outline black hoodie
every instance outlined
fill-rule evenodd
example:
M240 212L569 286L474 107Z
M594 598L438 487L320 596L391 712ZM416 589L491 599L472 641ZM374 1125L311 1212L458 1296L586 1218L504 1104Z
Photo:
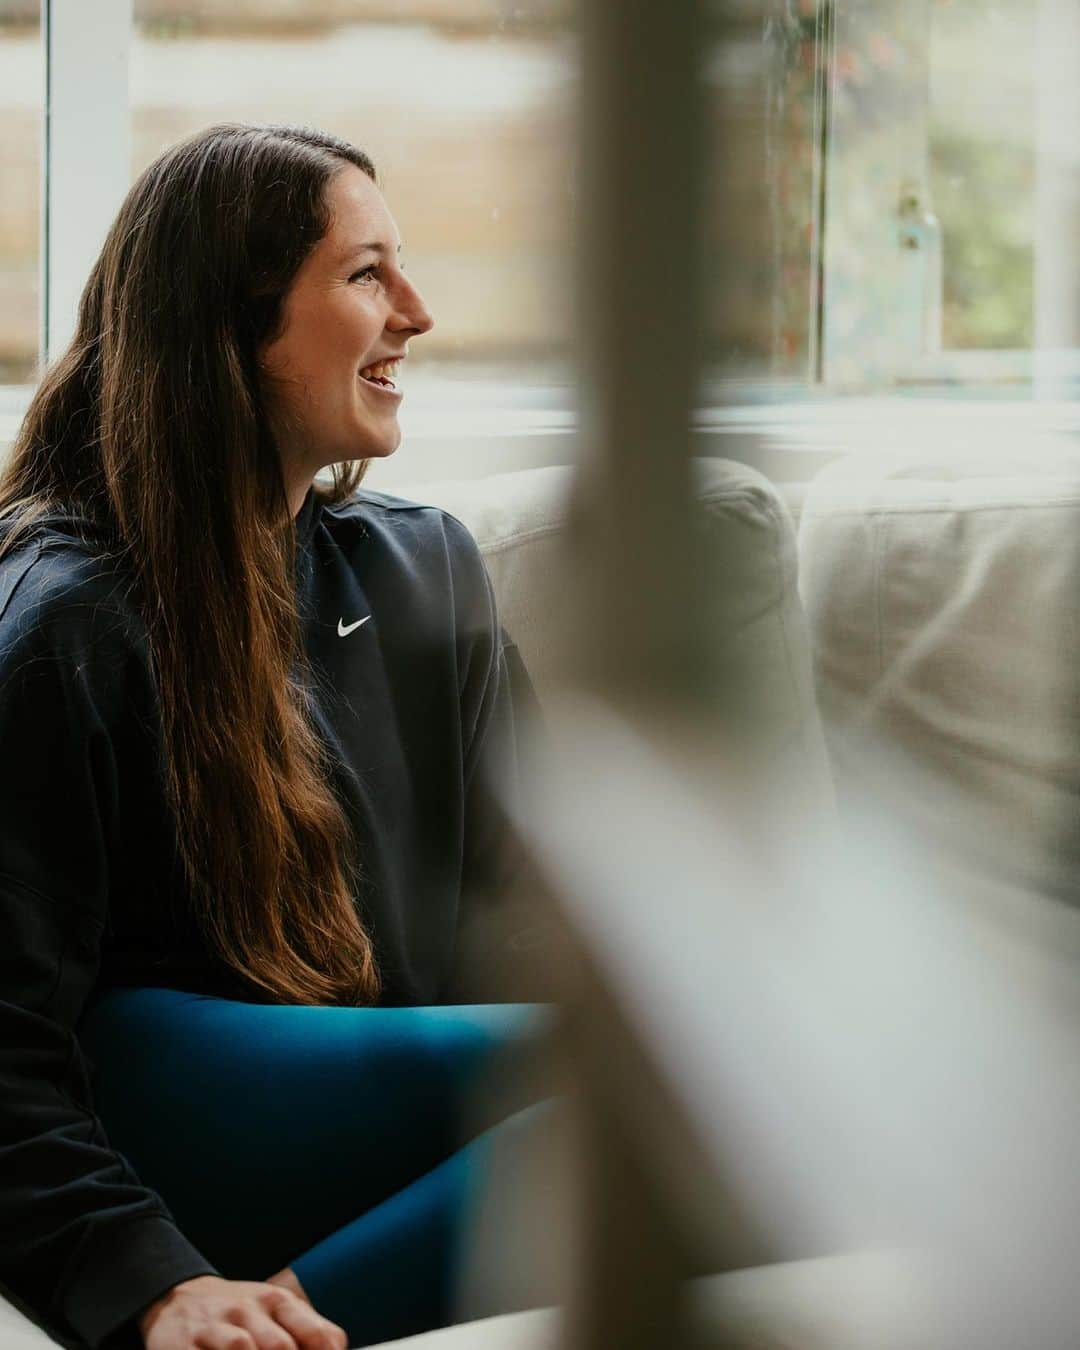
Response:
M89 1069L76 1040L79 1017L95 989L114 984L160 985L253 1001L264 998L212 958L191 918L164 789L160 713L144 623L131 601L125 577L79 521L52 515L0 562L0 1280L56 1328L96 1347L168 1287L213 1269L177 1230L162 1202L110 1148L92 1108ZM461 522L439 509L364 490L344 505L326 506L310 491L297 518L297 588L317 731L331 754L333 787L357 833L362 874L357 901L376 948L386 1004L434 1004L453 996L459 943L472 897L493 894L518 864L496 801L517 776L516 730L537 708L520 656L497 622L493 592L476 544ZM492 958L530 944L531 930L505 930Z

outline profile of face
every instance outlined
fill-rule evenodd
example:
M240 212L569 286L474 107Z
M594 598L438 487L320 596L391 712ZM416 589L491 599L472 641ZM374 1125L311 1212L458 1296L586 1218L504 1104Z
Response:
M394 363L404 358L410 338L430 331L434 322L417 290L406 277L399 260L400 236L380 190L362 170L350 164L328 181L324 196L330 215L330 226L295 274L284 299L281 331L259 354L265 377L264 394L280 451L286 484L295 510L317 471L331 463L390 456L401 441L397 413L403 395L394 385Z

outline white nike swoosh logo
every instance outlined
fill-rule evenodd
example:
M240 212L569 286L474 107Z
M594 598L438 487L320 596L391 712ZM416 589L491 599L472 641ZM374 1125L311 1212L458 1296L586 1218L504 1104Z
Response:
M370 619L370 614L347 626L344 623L343 619L339 619L337 630L339 637L345 637Z

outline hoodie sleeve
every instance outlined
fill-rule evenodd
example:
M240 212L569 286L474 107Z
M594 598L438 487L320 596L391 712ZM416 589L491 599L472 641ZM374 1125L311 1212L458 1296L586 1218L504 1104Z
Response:
M112 1149L93 1111L87 1066L75 1030L96 978L109 893L111 843L119 793L117 737L124 720L126 674L133 654L130 627L76 563L32 551L5 559L0 572L0 1274L0 1281L56 1332L96 1348L174 1283L214 1270L177 1230L160 1198L141 1184L126 1161Z
M547 962L553 953L554 929L548 916L539 908L528 878L528 861L512 826L508 805L517 803L528 777L529 749L542 734L543 722L539 702L519 650L499 622L493 587L475 542L460 526L467 539L466 601L458 609L466 618L461 640L464 813L463 870L454 971L445 994L447 1001L522 1001L553 997Z

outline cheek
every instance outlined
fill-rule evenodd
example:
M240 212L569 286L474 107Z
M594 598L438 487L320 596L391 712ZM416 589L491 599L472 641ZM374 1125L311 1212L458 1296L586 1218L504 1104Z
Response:
M348 368L358 369L358 356L366 349L368 325L365 320L340 302L307 308L294 315L285 341L279 344L281 358L287 362L290 370L305 383L316 387Z

